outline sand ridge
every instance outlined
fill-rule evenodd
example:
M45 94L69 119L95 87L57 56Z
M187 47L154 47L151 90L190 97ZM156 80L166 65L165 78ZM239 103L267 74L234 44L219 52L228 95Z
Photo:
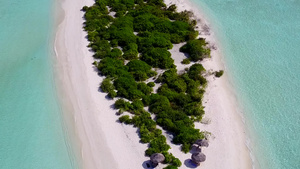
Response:
M74 122L76 133L80 143L80 148L83 168L92 169L112 169L116 168L125 169L139 169L145 167L145 162L150 159L143 154L148 145L139 143L139 138L137 133L137 129L129 125L124 125L117 122L118 116L113 108L114 100L110 100L106 98L106 94L99 92L99 86L103 78L98 75L96 70L92 64L94 61L92 52L87 48L88 42L86 38L86 33L82 28L84 20L83 17L84 13L80 9L85 5L89 6L93 4L93 0L65 0L62 4L64 15L61 23L58 28L55 45L57 53L57 68L59 72L59 78L63 83L58 87L62 88L65 101L66 110L71 111L70 115ZM197 123L196 127L212 133L213 135L210 140L210 147L202 149L208 158L199 168L207 168L212 169L216 168L228 169L251 168L251 162L246 144L246 137L244 133L244 126L238 109L236 101L225 74L223 78L217 79L210 75L207 91L204 98L206 114L205 118L211 121L208 125ZM207 70L211 69L215 70L224 69L223 63L221 61L222 56L220 50L212 51L212 59L206 59L203 64ZM193 10L196 16L201 18L204 23L203 15L198 12L189 2L181 0L165 0L166 5L172 3L177 4L179 11L186 9ZM172 149L170 151L184 163L180 168L188 168L188 160L192 154L185 154L181 152L179 146L171 145ZM174 48L170 51L179 71L185 68L180 63L185 56L179 52L180 45L174 45ZM204 36L209 42L217 44L212 34ZM158 168L163 168L161 164ZM199 29L202 26L200 22Z

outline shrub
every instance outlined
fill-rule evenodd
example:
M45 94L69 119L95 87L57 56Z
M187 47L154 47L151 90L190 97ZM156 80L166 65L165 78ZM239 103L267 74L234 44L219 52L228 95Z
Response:
M152 94L150 97L150 101L149 110L153 113L157 113L168 110L169 108L170 110L170 103L167 97L156 94Z
M117 95L117 93L113 90L108 92L108 97L112 98L112 99L116 97Z
M182 59L184 60L180 63L185 64L190 64L190 60L187 58L186 59Z
M146 125L142 125L139 130L140 136L141 138L141 142L144 143L148 143L155 137L153 133L148 130L145 126Z
M111 49L110 50L111 46L107 40L101 40L98 42L92 43L92 47L91 45L93 51L95 52L94 57L97 58L103 58L105 57L110 53ZM91 38L90 36L89 38Z
M194 80L201 80L203 77L201 75L205 70L203 66L200 64L196 64L192 65L189 69L189 71L187 73L189 77L190 78Z
M130 124L131 124L131 120L129 115L124 115L120 117L119 120L121 123Z
M151 49L142 55L141 60L145 61L145 62L154 67L163 68L161 69L169 68L173 67L174 60L171 58L171 54L167 49L161 48L155 48Z
M171 164L177 167L180 167L182 165L181 161L177 158L173 157Z
M110 77L116 77L123 76L127 73L126 72L129 74L127 71L127 67L125 66L124 65L123 61L121 60L116 59L112 58L105 58L100 61L100 62L97 66L98 70L102 73L100 74Z
M149 95L153 90L151 86L150 88L147 84L143 83L138 83L138 90L139 90L145 94L145 95Z
M116 109L121 109L127 111L134 109L133 108L133 106L128 102L127 102L123 99L118 99L115 103L114 105Z
M108 78L107 78L103 80L100 87L102 90L102 91L107 93L114 90L115 89L113 84L112 84L110 79Z
M149 113L144 111L141 111L140 115L138 116L134 116L132 119L132 121L135 127L140 127L144 125L148 130L152 132L153 131L156 129L156 125L155 121L151 119L151 117Z
M144 95L141 91L137 90L137 84L134 79L134 78L129 76L127 77L120 77L114 81L114 85L118 92L117 91L118 96L124 97L130 100L132 100L142 98L143 94Z
M150 146L149 147L146 151L146 155L149 156L150 156L155 153L160 153L166 151L167 151L171 148L170 147L166 142L166 140L165 136L161 135L155 138L150 142Z
M114 29L110 30L110 33L111 39L117 39L118 41L118 45L123 46L125 46L131 43L136 43L136 37L133 33L133 30L131 28L127 27L122 27L118 29Z
M186 153L188 153L189 152L191 148L191 144L187 143L184 143L183 145L182 143L181 150L182 151Z
M147 86L151 87L151 88L155 86L155 83L154 82L151 82L147 83Z
M117 47L118 45L118 40L114 39L110 41L110 45L113 47Z
M167 165L169 166L162 168L165 169L178 169L178 167L171 165Z
M116 59L121 57L122 55L122 51L121 50L117 48L113 48L109 54L106 56L112 58L116 58Z
M204 39L200 38L201 39L192 40L188 41L185 45L180 48L180 52L184 52L188 54L189 54L190 60L195 61L201 60L205 58L206 57L210 57L210 49L206 48L206 43Z
M176 12L177 8L178 7L174 4L170 5L167 9L167 10L172 12Z
M221 77L224 73L224 71L222 70L218 71L216 71L215 74L216 77Z
M138 43L139 47L139 51L144 53L145 52L150 48L163 48L170 49L174 46L173 45L170 40L170 35L169 35L165 33L160 33L156 32L151 34L145 34L146 32L143 34L145 35L140 34L140 36L145 36L146 35L146 37L143 37L139 38Z
M85 5L82 9L82 11L87 11L88 9L87 5L86 7Z
M132 106L134 110L142 110L144 106L143 102L140 100L136 100L132 102Z
M173 157L173 155L172 154L165 151L161 153L164 155L165 159L163 163L170 163L172 161Z
M138 57L138 51L136 51L131 49L126 51L125 51L123 55L123 58L128 60L137 59Z
M133 60L129 62L126 66L128 67L128 71L132 73L136 80L141 81L143 81L152 76L153 76L153 71L151 70L151 66L149 66L146 62L139 60Z
M138 47L136 43L129 43L129 44L123 47L123 51L124 51L123 57L128 60L137 59L138 57Z

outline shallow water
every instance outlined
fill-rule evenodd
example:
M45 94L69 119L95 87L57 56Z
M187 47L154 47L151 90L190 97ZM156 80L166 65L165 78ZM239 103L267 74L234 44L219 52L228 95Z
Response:
M60 169L77 168L70 150L64 128L59 105L57 99L53 76L51 55L53 47L52 39L53 31L53 11L52 7L54 2L50 0L29 0L25 1L17 0L12 1L0 0L0 169L39 169Z
M223 49L226 68L240 101L247 128L249 132L251 150L255 157L254 162L254 168L273 169L296 169L300 168L300 126L300 94L299 96L300 87L300 1L292 0L285 1L271 0L193 0L191 1L199 5L199 9L203 10L208 16L213 28L217 32L217 37L220 41Z

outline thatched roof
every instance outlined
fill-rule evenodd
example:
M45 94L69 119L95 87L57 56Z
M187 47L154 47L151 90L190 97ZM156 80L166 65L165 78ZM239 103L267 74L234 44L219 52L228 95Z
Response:
M207 159L206 158L205 154L204 154L200 152L198 153L196 153L192 154L191 158L193 162L198 163L203 162Z
M208 141L205 139L200 139L198 140L194 143L202 147L205 146L203 147L208 147L209 145Z
M155 153L151 155L150 159L152 163L160 163L164 161L165 159L164 155L160 153Z

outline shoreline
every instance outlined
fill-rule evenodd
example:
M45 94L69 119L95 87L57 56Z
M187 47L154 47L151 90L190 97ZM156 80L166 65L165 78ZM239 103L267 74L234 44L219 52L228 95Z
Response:
M84 37L88 34L82 28L84 14L80 9L86 5L92 5L95 1L89 0L85 2L66 0L62 3L64 14L62 21L59 25L57 30L55 47L57 52L56 58L56 62L58 89L61 93L63 110L64 115L74 126L76 138L79 144L80 154L83 168L87 168L91 169L96 168L140 168L143 162L149 159L143 155L147 145L139 144L139 138L136 130L130 126L124 126L117 123L118 117L115 110L111 108L115 101L105 99L105 93L97 92L102 79L102 77L99 77L92 64L94 61L92 54L87 47L89 41ZM133 159L136 160L134 164L127 163ZM111 130L101 130L108 127ZM119 159L117 163L115 159Z
M97 127L90 127L96 124L88 124L87 119L87 112L80 112L94 107L86 101L80 98L88 98L88 92L85 92L88 87L83 85L82 84L83 90L79 89L75 84L85 79L84 74L85 73L84 68L73 70L72 67L78 63L81 59L79 58L82 53L82 48L77 48L77 50L73 50L75 46L71 42L82 38L80 33L73 31L72 26L77 27L77 31L81 29L81 26L77 23L81 20L75 18L81 15L81 11L77 10L78 6L81 6L80 3L71 4L71 0L66 0L58 3L59 8L61 8L61 12L57 19L59 23L57 29L55 41L55 49L56 56L55 61L56 73L56 77L60 99L62 106L63 114L64 118L67 122L67 126L75 130L73 135L69 136L74 138L73 143L75 142L75 148L79 149L74 155L79 157L79 168L98 168L100 159L93 159L100 155L99 151L93 151L92 148L99 148L100 145L102 152L109 154L104 145L102 148L100 144L96 145L95 141L101 141L105 143L102 138L90 140L91 134L97 134L96 131ZM84 46L84 42L80 39L78 45ZM101 129L99 129L99 133L101 133ZM78 54L73 54L78 51ZM74 39L71 37L75 35ZM76 57L72 58L72 56L78 56Z
M223 60L222 47L214 33L209 23L205 14L201 12L197 5L190 1L176 0L165 0L165 4L176 4L178 11L188 10L193 12L195 16L194 18L202 21L196 25L200 28L196 29L200 32L203 26L209 29L207 34L201 34L198 36L204 38L212 45L216 45L217 49L215 50L211 50L212 57L201 61L206 70L214 70L212 71L224 70L225 74L220 78L216 78L213 76L207 76L208 84L204 97L203 104L205 108L205 114L203 119L210 124L195 123L195 126L201 130L207 131L212 133L210 141L210 145L204 152L208 159L202 164L203 168L253 168L253 161L249 147L243 115L240 109L233 86L231 86L225 65ZM212 160L218 159L219 164ZM233 143L229 138L235 138Z
M98 92L99 85L103 79L103 77L98 76L92 64L94 60L91 53L87 47L88 43L85 37L87 33L82 29L83 17L83 12L79 10L85 5L91 5L95 2L91 0L83 2L78 1L65 0L61 5L65 14L61 18L62 22L58 25L55 41L55 46L57 53L55 60L55 66L57 73L58 89L62 103L63 115L75 129L74 136L78 140L83 168L141 168L145 161L150 160L143 155L147 145L139 143L139 139L136 128L117 123L118 116L115 115L116 111L110 107L114 104L114 100L107 100L104 93ZM229 84L225 69L225 74L219 79L214 80L211 75L208 79L209 81L204 98L205 114L204 118L211 118L211 124L207 125L196 123L196 127L211 132L216 138L210 141L210 146L203 151L207 156L206 162L202 163L199 168L251 168L250 153L246 146L245 127L242 122L242 118L238 109L236 109L237 103ZM216 51L212 50L212 59L206 59L202 63L206 69L213 69L215 70L224 69L219 50ZM185 160L190 158L190 154L185 154L179 151L179 147L172 145L170 151L184 163L180 168L187 168L184 164ZM166 5L171 2L177 5L177 8L180 12L180 8L190 10L185 7L192 7L191 2L180 2L180 0L166 0ZM210 34L208 41L218 42ZM205 21L205 17L201 13L199 18ZM237 137L235 143L228 139ZM197 9L191 8L198 17ZM182 60L177 60L172 56L176 63ZM230 160L228 160L227 156L231 156ZM225 111L229 113L225 115ZM218 159L219 163L215 161Z

